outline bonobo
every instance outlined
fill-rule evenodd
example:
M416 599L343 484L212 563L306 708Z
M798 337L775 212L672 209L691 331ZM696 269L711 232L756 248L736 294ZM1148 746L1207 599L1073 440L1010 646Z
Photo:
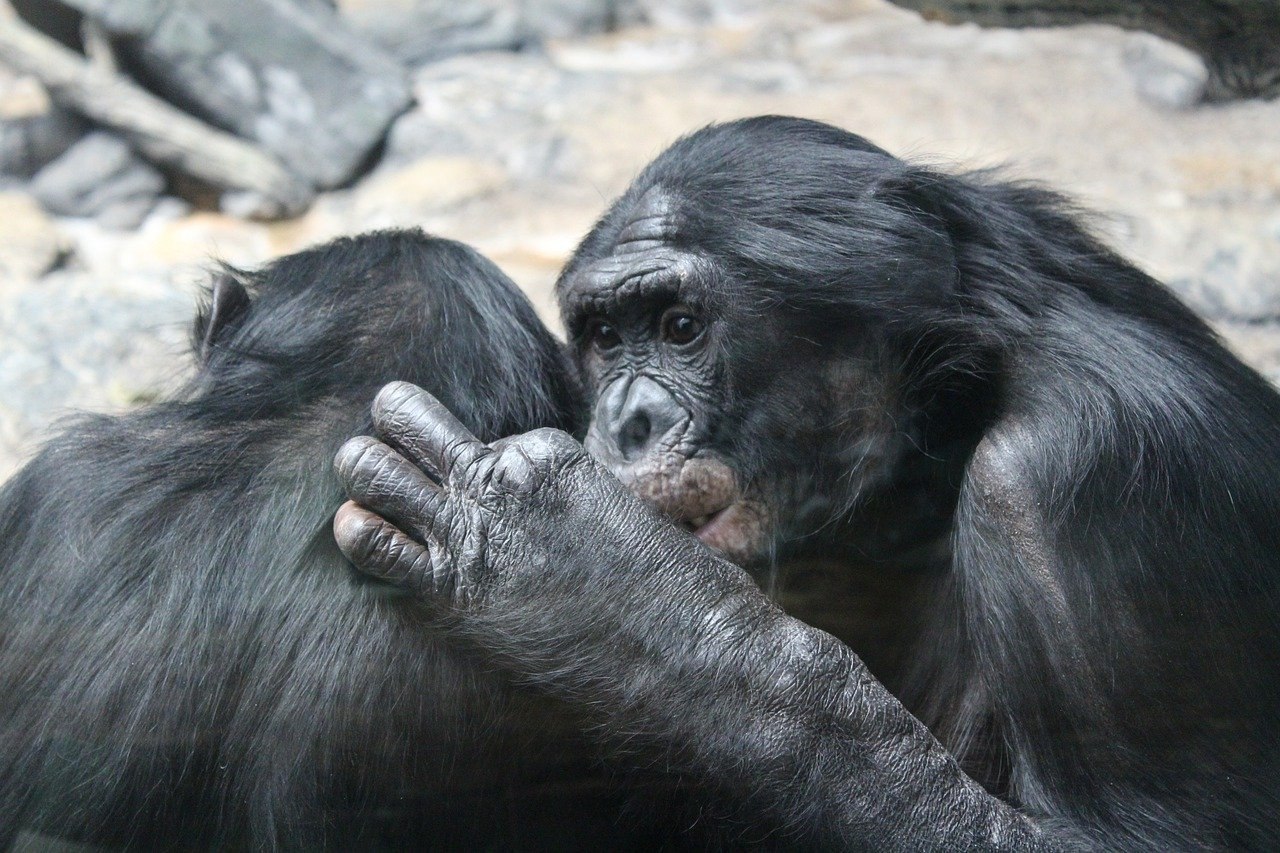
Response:
M561 349L514 286L489 263L459 244L408 231L345 239L280 260L260 271L219 273L194 333L200 368L177 398L124 416L84 418L51 443L0 491L0 849L37 848L53 839L150 850L177 848L425 849L614 847L651 838L618 820L646 817L603 770L575 715L551 700L514 694L493 667L450 644L436 613L355 573L331 540L331 518L342 494L330 460L345 438L369 430L368 405L381 385L402 377L429 389L485 440L546 425L572 429L582 420L580 396Z
M1280 847L1280 517L1280 396L1164 288L1093 238L1058 195L982 173L952 176L902 162L857 136L812 121L767 117L710 127L681 140L650 165L585 238L558 283L565 324L594 409L585 447L551 429L484 444L448 413L448 404L403 383L384 389L373 406L376 435L346 444L336 462L351 499L334 520L338 542L359 566L445 606L474 644L490 649L514 675L581 706L633 765L660 764L692 775L733 805L738 822L784 844L873 849L1252 848ZM747 572L785 596L789 567L810 560L843 565L851 588L874 594L895 617L838 638L783 613Z

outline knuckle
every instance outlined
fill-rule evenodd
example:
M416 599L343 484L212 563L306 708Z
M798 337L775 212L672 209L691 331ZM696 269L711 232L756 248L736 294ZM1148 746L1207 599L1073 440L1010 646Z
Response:
M496 455L487 448L471 456L466 455L472 446L472 442L456 441L449 448L450 457L454 460L451 464L450 482L466 494L477 496L482 493L488 485L494 473Z
M499 490L513 494L526 494L535 490L544 481L548 466L540 464L532 458L524 447L517 443L508 443L495 453L495 458L493 479Z
M405 475L399 460L384 449L377 448L371 449L364 473L367 480L367 487L372 493L382 496L391 496L404 495L409 491L405 481Z
M415 570L419 562L420 554L420 547L406 539L403 535L397 535L393 533L387 535L387 540L382 544L388 569L387 575L390 580L401 583L411 582L416 579Z
M430 397L423 389L406 382L400 381L388 384L378 393L373 406L373 419L376 430L381 434L394 435L412 434L431 429Z
M473 442L465 438L459 437L451 437L445 446L445 455L451 460L459 461L464 460L472 449Z
M553 465L563 464L586 454L581 444L564 431L552 428L541 428L522 435L518 443L532 459L545 461Z

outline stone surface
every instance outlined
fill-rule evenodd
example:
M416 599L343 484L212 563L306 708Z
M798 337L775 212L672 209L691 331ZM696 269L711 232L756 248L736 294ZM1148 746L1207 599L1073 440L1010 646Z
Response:
M892 0L899 5L916 10L927 19L956 23L970 22L997 27L1038 27L1101 23L1150 32L1194 50L1204 58L1207 74L1202 93L1208 102L1258 97L1273 99L1280 96L1280 4L1273 0L1171 0L1165 3L1148 0Z
M66 250L67 243L57 227L28 194L17 192L0 192L0 221L3 225L3 236L0 240L0 289L36 279L55 266ZM0 383L0 396L5 387Z
M389 217L396 220L450 208L467 201L493 193L504 186L507 180L505 170L499 165L479 158L460 156L424 157L398 168L383 170L371 177L354 197L353 214L359 219L370 222L373 227Z
M71 113L58 109L50 109L42 113L8 118L0 117L0 174L17 178L30 178L40 169L62 154L85 134L87 127L83 120Z
M319 187L335 187L353 178L382 138L391 120L409 105L409 92L403 68L375 44L354 32L326 3L280 0L67 0L68 4L98 18L113 36L125 39L119 50L125 65L174 102L214 124L260 143L294 172Z
M158 170L133 152L122 139L104 131L97 131L86 136L38 172L30 183L31 194L50 212L66 216L94 218L105 227L123 229L136 227L154 207L165 187L165 179Z
M1201 101L1205 93L1209 74L1204 62L1189 50L1154 36L1137 34L1130 41L1123 54L1125 63L1133 78L1137 93L1154 105L1186 110Z
M176 358L196 287L213 257L249 266L337 235L390 225L414 225L476 245L525 287L544 318L557 325L551 288L560 266L603 207L673 138L713 121L763 113L799 114L842 125L903 156L951 169L1002 165L1008 175L1034 178L1065 191L1099 213L1095 226L1117 249L1182 293L1250 363L1280 382L1280 322L1273 321L1280 279L1280 102L1182 108L1177 99L1142 92L1132 64L1146 37L1096 25L1068 30L989 30L933 24L878 0L643 0L639 6L650 23L592 35L545 39L543 49L460 54L414 71L415 108L396 121L377 169L353 187L324 193L303 217L269 225L163 203L134 231L111 231L90 220L60 220L55 225L75 258L70 269L11 279L0 287L0 305L26 294L22 312L0 308L0 364L19 365L0 374L0 477L33 448L57 411L108 406L157 388L183 364ZM22 328L35 316L49 330L41 338ZM0 75L0 104L18 82ZM72 293L65 308L53 299L66 288ZM342 0L391 4L402 0Z
M41 280L18 286L0 286L0 328L5 329L0 349L0 474L8 473L17 455L29 447L33 434L43 433L76 410L115 411L152 399L175 388L190 368L184 350L195 290L146 277L133 276L107 281L85 270L54 272Z
M644 17L638 0L473 0L464 4L452 0L341 0L339 10L358 30L385 47L400 60L414 66L458 54L492 50L515 50L534 46L549 38L562 38L611 31L621 26L637 23Z

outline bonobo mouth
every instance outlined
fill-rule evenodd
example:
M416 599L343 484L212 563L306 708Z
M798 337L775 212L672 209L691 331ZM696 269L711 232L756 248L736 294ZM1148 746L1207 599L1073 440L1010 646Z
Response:
M763 505L759 502L745 497L715 512L690 520L692 531L698 539L740 565L746 566L759 560L764 552L771 532Z
M674 517L676 521L700 538L709 533L713 535L717 527L723 527L722 523L717 522L736 505L736 501L696 516L687 518Z
M713 511L688 520L685 523L698 538L713 547L719 547L718 543L731 539L739 523L743 520L745 505L740 499Z
M745 565L754 561L764 552L770 533L764 503L742 493L735 471L720 460L708 457L688 458L675 454L666 454L616 472L626 486L676 523L693 533L702 542L737 563Z

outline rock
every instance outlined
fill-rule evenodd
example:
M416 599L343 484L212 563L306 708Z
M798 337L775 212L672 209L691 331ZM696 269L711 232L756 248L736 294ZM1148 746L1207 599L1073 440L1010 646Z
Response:
M29 185L33 194L48 211L61 215L93 218L105 227L120 229L135 228L155 205L165 187L165 179L158 170L136 155L124 141L106 132L98 131L85 137L37 173Z
M82 44L81 33L82 15L76 10L54 0L8 0L17 14L30 25L64 45L74 50L79 50Z
M971 21L983 26L1016 27L1041 27L1099 23L1151 32L1193 49L1203 57L1207 71L1202 95L1207 102L1259 97L1270 99L1280 98L1280 4L1274 0L1177 0L1173 2L1151 2L1147 0L1024 0L890 0L896 4L918 12L927 19L953 23Z
M526 39L517 9L504 3L465 4L441 0L418 0L404 3L357 3L340 7L358 30L385 47L397 58L409 65L416 66L457 54L493 50L516 50L526 45Z
M705 25L715 22L732 23L758 13L768 5L768 0L638 0L645 19L658 26L667 28L684 29Z
M453 0L409 0L397 3L346 0L338 6L356 28L387 48L402 61L415 66L464 53L498 50L518 50L548 39L611 31L623 25L639 22L642 17L639 0L489 0L483 2L458 3Z
M557 39L608 32L639 23L645 19L642 0L524 0L520 5L522 23L526 31L541 39L553 38Z
M0 278L19 281L37 278L54 267L66 251L66 245L57 227L27 193L0 193L0 222L4 222L4 239L0 246Z
M1136 89L1141 97L1156 106L1175 109L1188 109L1203 100L1209 75L1203 60L1191 51L1152 35L1136 34L1129 39L1123 54L1124 63L1132 77Z
M0 119L0 174L21 178L30 178L40 169L62 154L84 135L87 126L83 119L66 111L55 108L37 115Z
M405 68L374 42L357 34L326 3L275 0L65 0L100 22L117 42L122 64L166 97L213 124L260 143L298 175L321 189L342 185L360 172L391 121L411 103Z
M1170 282L1171 286L1201 313L1216 319L1253 323L1280 320L1280 241L1269 253L1261 243L1251 244L1229 243L1213 252L1200 275L1194 278L1179 278Z
M107 281L84 271L62 270L22 287L0 290L0 324L6 331L0 338L0 403L0 478L4 477L58 419L81 407L120 410L173 389L184 376L188 363L183 356L194 301L192 289L175 287L167 278L125 276Z
M192 215L161 224L153 229L149 228L139 239L140 249L161 268L205 267L213 256L237 265L254 265L271 256L267 226L261 223L244 221L233 217L210 212L197 212Z
M498 165L488 161L464 157L426 157L401 168L381 172L356 190L353 203L354 216L362 220L371 220L380 225L392 223L383 217L392 212L399 221L412 221L414 215L447 208L495 191L507 181L507 173Z
M500 162L514 180L557 180L575 172L577 152L563 130L562 105L572 103L587 108L611 94L606 83L559 69L544 52L478 54L459 56L423 67L415 74L414 87L418 104L398 119L388 134L383 157L375 177L388 168L400 168L426 157L472 157Z

